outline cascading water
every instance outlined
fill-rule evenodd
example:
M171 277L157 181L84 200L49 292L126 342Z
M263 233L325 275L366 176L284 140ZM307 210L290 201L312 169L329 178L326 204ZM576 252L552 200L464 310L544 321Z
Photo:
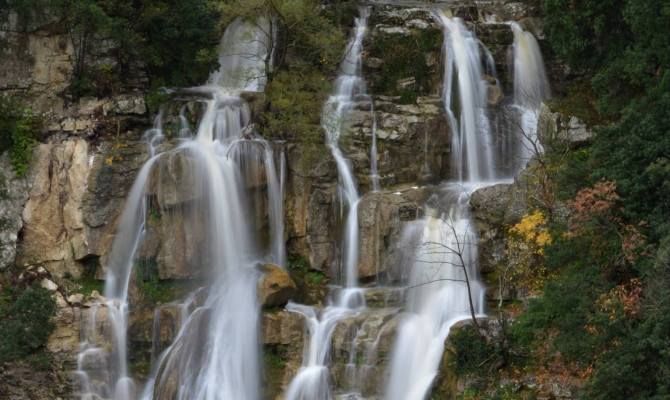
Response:
M487 113L487 82L483 79L482 62L480 52L481 43L472 32L467 30L460 19L447 17L444 13L438 12L437 17L444 29L444 62L443 99L450 126L452 139L452 165L458 180L465 182L495 180L493 149L489 119ZM456 115L456 103L461 113Z
M378 158L377 145L377 120L374 108L374 103L371 99L371 106L372 126L371 135L372 137L370 153L370 168L371 172L370 176L372 184L372 190L376 192L380 190L380 179L378 169L378 163L377 156Z
M421 231L411 267L406 304L407 314L400 323L390 366L390 375L385 394L386 400L418 400L425 399L438 371L446 339L452 326L458 321L483 315L485 289L477 274L477 238L469 215L468 204L470 193L479 187L492 183L496 175L486 97L487 84L483 79L483 65L480 55L481 42L467 30L460 19L447 17L443 12L436 12L436 18L444 28L444 58L443 95L445 110L450 122L452 138L452 163L455 182L443 184L427 205L427 216L420 222L421 228L411 227L412 231ZM456 102L459 106L459 115L455 109ZM487 56L487 66L493 65Z
M510 25L514 35L513 54L514 86L514 108L518 111L519 119L517 130L520 136L518 153L523 167L536 153L544 150L537 139L537 125L541 103L550 97L551 93L540 48L534 36L529 32L524 31L518 23L512 21Z
M407 313L399 327L390 366L390 375L385 395L386 400L420 400L425 398L438 371L444 349L444 343L452 326L457 322L470 318L472 312L478 317L483 316L485 288L477 278L477 258L476 237L468 212L469 193L477 186L463 187L459 182L443 185L438 204L445 204L449 207L445 212L435 208L428 208L426 217L420 222L419 244L416 249L408 283L406 306Z
M190 167L192 180L179 191L187 191L193 200L189 206L201 217L204 240L201 244L204 275L211 284L198 297L172 345L156 358L153 374L143 392L142 398L254 400L260 398L259 306L255 291L259 275L256 264L265 259L248 223L251 213L251 202L247 195L248 176L261 161L265 166L272 242L269 260L280 264L284 261L282 207L283 169L277 174L272 148L269 143L252 135L248 130L250 117L248 104L240 97L241 91L261 91L265 84L265 67L271 64L271 40L267 21L261 18L254 24L237 20L228 27L221 43L220 69L211 75L208 85L192 90L205 98L205 108L195 138L183 141L175 150L153 155L141 169L127 200L108 263L105 294L107 301L94 309L106 308L111 329L111 354L106 354L104 342L97 341L95 310L92 317L91 335L85 335L79 362L78 374L82 380L81 399L131 400L137 398L135 385L129 375L127 361L128 293L133 268L145 231L151 173L166 157L182 157ZM93 371L86 367L94 362L89 358L108 359L107 367ZM158 124L152 131L151 144L162 136L162 129ZM182 117L182 132L188 130ZM279 165L284 168L283 156Z
M342 133L346 117L353 105L354 96L365 94L365 82L361 75L362 63L361 49L366 31L369 8L360 8L360 16L356 18L354 34L347 47L347 52L340 66L340 75L337 80L335 91L325 104L322 115L322 125L326 133L326 141L336 162L340 184L339 189L346 213L342 243L341 271L342 289L330 294L333 298L330 305L320 312L313 307L289 303L287 310L301 314L305 318L309 339L304 348L303 365L291 382L286 393L286 400L328 400L333 398L328 367L332 335L337 323L365 305L362 293L357 287L358 281L358 204L360 199L350 163L339 148L339 139Z

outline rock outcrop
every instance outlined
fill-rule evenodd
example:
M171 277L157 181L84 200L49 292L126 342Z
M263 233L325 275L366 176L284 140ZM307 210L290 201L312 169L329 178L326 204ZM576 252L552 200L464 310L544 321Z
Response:
M82 275L82 267L77 262L87 255L85 227L82 208L82 199L86 190L89 172L88 143L82 139L72 139L59 143L40 144L36 150L36 160L33 166L31 176L31 187L29 198L23 211L23 239L18 251L17 264L22 265L42 265L53 274L59 277L69 276L78 277Z
M403 265L399 265L399 250L397 246L400 240L403 222L415 220L423 214L419 205L423 203L425 195L425 190L417 187L405 187L392 191L371 192L363 196L358 206L360 247L358 268L359 278L365 281L380 279L384 281L398 281L402 272Z
M543 142L548 143L552 143L561 142L566 143L573 148L588 144L593 140L593 132L585 123L575 116L567 116L557 112L553 112L548 105L543 103L541 107L538 123L538 135Z
M5 153L0 156L0 262L0 271L14 264L16 256L18 235L23 226L23 220L21 216L23 208L29 196L29 187L28 180L24 177L18 177L12 168L8 153Z
M258 291L259 303L265 307L278 307L286 305L287 302L292 299L296 292L297 288L295 284L286 270L276 265L270 264L263 264L259 269L263 275L259 278Z

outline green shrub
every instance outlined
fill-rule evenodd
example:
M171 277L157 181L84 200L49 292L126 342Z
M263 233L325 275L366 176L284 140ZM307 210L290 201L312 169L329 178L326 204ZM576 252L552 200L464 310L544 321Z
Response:
M426 30L415 33L408 37L400 35L395 35L382 38L377 38L370 43L369 56L385 60L381 66L381 70L370 76L371 92L376 95L384 95L401 96L400 102L406 104L415 102L417 96L430 94L436 88L432 78L438 76L427 61L427 56L431 54L439 54L443 39L442 33L438 30ZM414 86L403 89L397 87L398 80L408 78L414 78Z
M49 336L54 329L54 325L51 319L54 315L56 310L56 304L50 292L42 287L30 287L19 293L6 292L4 298L0 303L0 362L12 361L35 353L45 346Z
M31 159L34 146L36 142L35 138L40 128L41 122L39 118L28 109L20 101L8 96L0 96L0 152L9 151L12 165L17 175L22 176L27 172Z
M495 346L489 343L487 339L479 333L475 327L471 325L467 325L461 328L453 330L449 337L449 342L452 346L449 350L452 354L451 366L457 375L462 376L472 374L477 374L482 372L485 364L494 358L496 354Z

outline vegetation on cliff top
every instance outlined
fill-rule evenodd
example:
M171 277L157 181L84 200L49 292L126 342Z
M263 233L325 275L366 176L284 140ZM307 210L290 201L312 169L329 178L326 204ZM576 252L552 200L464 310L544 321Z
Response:
M39 132L41 123L39 117L35 115L18 100L10 96L2 95L0 98L0 154L8 150L12 166L17 175L21 176L25 174L29 166L36 137Z
M74 96L91 95L109 95L128 82L130 70L141 65L145 69L153 87L168 86L186 86L202 83L217 62L216 51L222 30L219 13L213 0L155 0L149 1L117 0L1 0L0 5L15 10L25 27L32 20L43 18L56 18L67 32L73 43L75 54L74 76L71 91Z
M555 184L559 197L571 210L569 219L553 218L550 222L552 241L543 254L550 278L544 286L543 294L532 302L514 330L519 345L527 345L526 361L538 369L557 355L567 370L585 380L586 384L581 397L591 399L648 399L670 397L670 301L670 202L670 118L667 112L670 104L670 7L662 2L642 2L634 0L614 0L600 1L544 0L545 20L549 43L557 56L569 63L585 93L592 93L594 108L589 110L589 121L601 124L591 145L557 156L555 148L546 156L550 163L558 163Z

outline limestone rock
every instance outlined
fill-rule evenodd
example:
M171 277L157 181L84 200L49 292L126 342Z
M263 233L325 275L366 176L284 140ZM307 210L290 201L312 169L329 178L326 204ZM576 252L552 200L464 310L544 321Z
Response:
M176 152L169 152L161 156L152 169L147 192L151 195L156 195L159 207L166 209L192 201L197 198L202 189L195 186L199 182L196 178L195 161L185 152L180 151Z
M86 226L86 235L87 253L91 256L101 259L101 265L105 265L106 256L110 251L116 228L116 222L123 209L126 197L134 181L140 167L147 158L147 147L145 142L140 140L140 135L126 133L119 136L116 143L107 141L101 143L89 157L90 172L82 202L82 207L84 222ZM124 144L120 147L119 142Z
M286 270L276 265L270 264L263 264L259 268L263 274L259 280L258 287L258 295L260 304L266 307L276 307L285 305L296 293L297 288L295 283Z
M470 200L471 210L474 217L479 239L479 269L485 275L495 271L497 265L503 261L505 256L505 239L509 226L520 219L523 212L514 211L514 190L510 184L500 184L476 190L471 196ZM523 210L523 206L518 205L517 210Z
M548 143L555 141L566 142L570 147L575 148L590 143L593 139L593 132L585 123L575 116L568 116L552 111L549 106L543 103L541 107L540 114L538 120L538 136L543 142Z
M349 384L347 371L353 355L355 360L354 370L363 377L361 390L364 396L370 396L378 393L378 389L384 382L392 348L397 332L398 321L400 317L397 309L391 308L383 309L369 309L353 315L339 322L333 333L332 342L332 357L331 368L333 380L336 387L345 387Z
M54 321L55 327L47 342L47 348L50 352L55 353L63 352L74 356L79 347L80 337L79 329L81 318L81 309L77 307L72 307L63 297L58 291L54 295L56 299L57 309Z
M376 118L376 131L378 151L378 171L383 186L414 182L429 174L434 179L448 176L449 166L449 158L448 153L450 138L447 120L439 97L419 97L415 104L399 104L399 98L378 96L374 99L375 113L369 111L369 102L357 102L350 114L350 122L345 133L346 140L342 146L349 158L353 161L358 180L365 189L370 183L370 162L369 157L373 126ZM361 154L360 158L351 157L356 154Z
M32 169L30 194L23 213L23 240L19 248L17 263L21 265L44 265L51 274L61 277L67 274L77 277L83 272L79 261L87 254L85 228L82 209L82 199L85 192L89 173L88 154L88 143L82 139L71 139L60 143L40 144L36 151L36 160Z
M40 286L45 289L49 291L55 291L58 289L58 285L57 285L52 281L46 278L45 278L40 282Z
M360 278L364 280L374 279L386 273L395 263L394 257L397 255L392 246L399 242L402 222L416 219L419 215L419 204L416 199L412 199L412 195L416 196L422 190L408 188L403 191L392 191L372 192L365 195L361 200L358 207L360 244L358 269Z
M303 319L300 315L283 310L277 311L264 311L262 314L262 336L263 344L268 345L287 345L298 344L302 342L304 334L304 324Z

